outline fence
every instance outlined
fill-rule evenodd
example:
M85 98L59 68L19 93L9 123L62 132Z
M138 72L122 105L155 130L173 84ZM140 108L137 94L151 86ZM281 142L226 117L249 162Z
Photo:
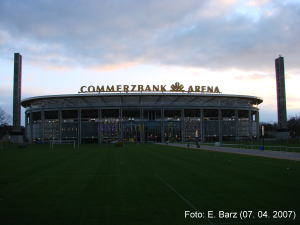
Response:
M264 148L264 150L276 151L285 152L295 152L300 153L300 147L296 147L278 146L273 146L265 145ZM236 144L223 144L222 147L231 148L249 149L260 150L260 147L263 145L254 145ZM215 146L215 143L201 143L201 146Z

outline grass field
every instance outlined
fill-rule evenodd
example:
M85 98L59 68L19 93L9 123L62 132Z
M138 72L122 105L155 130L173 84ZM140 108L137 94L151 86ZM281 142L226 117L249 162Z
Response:
M154 147L140 147L128 144L125 148L117 147L93 145L81 145L78 150L69 145L58 145L51 149L46 145L34 145L30 148L22 149L8 147L0 150L0 224L143 224L286 224L300 224L300 163L295 161L275 159L176 147L164 145L154 145ZM195 212L196 210L204 214L206 218L185 218L185 211ZM220 211L229 212L237 212L237 218L219 218ZM275 214L273 211L279 211L278 217L286 217L282 211L293 211L292 215L287 216L294 218L296 212L296 219L273 218ZM240 212L244 212L244 217L248 217L252 210L250 218L240 219ZM211 218L207 218L210 210Z

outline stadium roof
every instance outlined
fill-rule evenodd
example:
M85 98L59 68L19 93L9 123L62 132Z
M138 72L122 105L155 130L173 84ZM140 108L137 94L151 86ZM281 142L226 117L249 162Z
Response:
M101 106L105 107L110 106L186 106L184 107L193 106L233 106L258 105L263 102L262 98L253 96L217 94L212 94L188 92L180 93L182 92L156 92L152 93L142 92L133 93L115 92L101 92L90 94L84 93L78 94L56 95L39 96L23 99L21 104L24 108L31 107L92 107Z

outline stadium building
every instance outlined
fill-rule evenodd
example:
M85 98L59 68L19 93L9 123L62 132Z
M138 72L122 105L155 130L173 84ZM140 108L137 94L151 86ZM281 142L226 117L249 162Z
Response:
M171 141L175 142L214 141L247 140L259 136L259 106L263 101L260 97L222 94L218 87L206 86L190 86L186 92L182 84L176 83L171 86L171 91L166 91L166 85L140 85L82 86L78 94L39 96L22 100L21 105L26 108L25 124L26 136L30 142L38 141L44 143L54 140L75 140L81 143L105 143L114 141L143 142L149 141L160 142Z

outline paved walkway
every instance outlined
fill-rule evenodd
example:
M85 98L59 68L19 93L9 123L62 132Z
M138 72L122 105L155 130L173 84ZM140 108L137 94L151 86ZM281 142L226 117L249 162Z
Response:
M273 151L265 150L264 151L249 149L232 148L222 147L218 147L201 145L201 149L215 151L232 153L249 155L265 157L282 159L286 159L291 160L300 161L300 153L286 152ZM187 144L174 143L172 144L167 144L169 145L179 147L186 147L187 149ZM188 148L194 148L198 147L194 144L190 144L189 146L191 146ZM167 145L164 143L158 143L160 144Z

